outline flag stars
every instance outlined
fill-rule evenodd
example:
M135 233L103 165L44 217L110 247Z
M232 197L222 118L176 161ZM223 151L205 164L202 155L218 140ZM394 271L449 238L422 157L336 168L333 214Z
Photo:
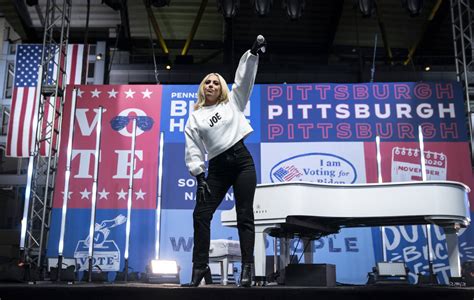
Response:
M131 90L130 88L128 91L125 91L126 97L127 98L132 98L133 100L134 95L136 92Z
M116 193L118 196L118 200L122 200L120 199L126 200L126 196L127 194L123 189L123 188L119 191L121 192L116 192Z
M144 200L144 196L146 193L141 190L143 189L141 189L137 192L135 192L136 196L136 200L142 199L143 200Z
M77 97L83 98L82 97L82 96L84 92L83 90L82 92L82 90L78 88L77 91Z
M89 195L92 193L88 191L86 187L83 192L82 190L80 193L81 195L81 200L84 199L89 199Z
M117 98L117 94L118 92L114 90L116 89L111 89L113 90L106 92L109 94L109 98Z
M74 193L69 191L68 194L67 198L70 199L71 199L71 195ZM64 198L65 191L62 192Z
M91 90L92 96L90 97L95 98L93 97L98 98L99 98L101 91L97 90L97 88L95 88L92 92Z
M141 92L143 95L143 99L147 98L150 99L152 98L150 97L153 92L152 92L147 89L143 92Z
M107 201L108 197L108 194L110 194L110 192L107 192L104 187L101 192L98 192L99 196L99 200L105 198Z

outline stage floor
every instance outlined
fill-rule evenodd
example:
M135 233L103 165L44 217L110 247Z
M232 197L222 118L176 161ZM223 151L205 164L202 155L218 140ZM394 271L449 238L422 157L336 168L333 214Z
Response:
M215 299L226 300L237 299L241 300L260 299L286 299L297 300L308 299L317 300L328 299L332 300L339 299L349 300L354 299L395 299L399 300L414 299L439 299L474 300L474 287L423 286L407 285L372 285L324 287L303 287L273 286L241 288L234 285L222 286L218 284L203 286L196 288L183 288L178 285L170 284L120 283L84 283L80 282L72 284L63 283L39 282L35 284L15 283L0 283L0 300L37 299L57 299L66 300L79 299L83 300L102 299L126 299L130 300L148 299L199 299L208 300Z

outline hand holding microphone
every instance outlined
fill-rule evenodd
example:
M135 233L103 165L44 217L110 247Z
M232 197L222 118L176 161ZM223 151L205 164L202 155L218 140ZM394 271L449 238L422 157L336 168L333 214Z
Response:
M257 55L259 53L265 53L267 44L265 39L262 35L258 35L250 51L253 55Z
M197 184L197 190L196 201L200 203L204 203L210 201L211 192L208 184L205 178L205 175L206 174L202 173L196 176Z

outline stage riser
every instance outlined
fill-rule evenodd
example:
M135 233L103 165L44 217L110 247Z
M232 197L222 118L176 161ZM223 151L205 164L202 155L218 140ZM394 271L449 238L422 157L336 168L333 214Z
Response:
M333 300L340 299L348 300L363 299L395 299L400 300L415 299L446 300L444 299L472 300L474 296L474 288L453 288L442 286L427 287L407 286L349 286L329 288L321 287L316 288L275 286L243 288L232 286L223 287L218 285L194 288L182 288L177 285L123 284L77 284L72 285L62 284L38 284L34 285L22 284L0 284L0 295L2 300L35 299L64 299L71 300L78 299L82 300L103 299L117 300L160 299L172 300L195 299L204 299L208 300L215 299L235 300L252 299L304 300L325 299Z

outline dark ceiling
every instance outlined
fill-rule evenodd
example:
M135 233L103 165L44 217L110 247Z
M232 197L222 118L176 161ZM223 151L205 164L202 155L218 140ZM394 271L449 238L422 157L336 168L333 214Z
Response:
M169 51L166 55L161 47L152 25L148 18L145 2L141 0L131 1L108 1L90 0L89 27L86 28L87 0L73 0L70 42L84 43L87 30L87 43L104 40L111 49L117 42L120 50L128 51L131 55L130 63L152 63L152 49L150 40L153 40L155 56L161 59L165 56L174 61L180 54L193 26L200 6L203 2L207 4L187 55L192 57L193 65L214 64L235 64L242 52L250 47L258 34L264 35L268 43L268 53L262 57L265 65L290 72L299 70L352 67L362 69L373 64L375 38L378 44L375 53L375 63L383 68L406 69L421 69L425 64L447 66L454 66L454 55L449 0L424 0L420 16L411 17L399 0L376 0L374 14L369 17L363 17L355 0L312 1L306 0L300 20L290 20L281 0L275 0L268 16L258 17L251 0L241 0L237 15L231 19L225 19L217 10L216 1L171 0L169 6L151 8ZM41 20L44 16L46 0L39 0L37 5L30 6L23 0L0 0L0 15L3 15L21 37L23 43L41 43L43 30ZM102 2L127 3L121 10L116 10ZM414 49L413 60L407 59L410 49ZM122 26L117 40L118 25Z

